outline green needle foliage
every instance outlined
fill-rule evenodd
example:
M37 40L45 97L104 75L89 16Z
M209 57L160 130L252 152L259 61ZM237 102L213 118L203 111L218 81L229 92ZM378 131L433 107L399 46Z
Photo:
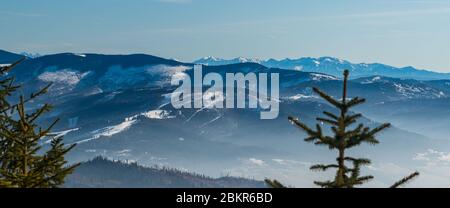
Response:
M0 187L15 188L46 188L57 187L64 183L64 178L73 171L78 164L68 166L63 156L75 146L64 147L61 137L54 137L51 142L50 149L44 153L40 153L41 147L39 142L42 138L51 136L49 134L56 121L47 128L43 128L36 124L38 118L51 109L50 105L46 104L41 107L36 109L31 112L27 112L25 105L38 97L46 93L50 86L49 85L36 93L32 93L29 97L25 98L21 96L16 104L10 104L11 97L20 86L14 84L14 79L6 74L23 60L20 60L14 64L0 68L0 164Z
M361 124L352 129L350 126L356 123L358 119L363 116L360 114L350 114L349 109L365 102L365 99L357 97L347 100L347 82L349 73L346 69L344 73L344 86L341 100L337 100L327 94L316 88L312 89L321 97L341 112L338 116L330 112L324 112L325 118L317 118L317 121L330 125L334 135L330 136L324 135L320 124L317 124L314 130L293 117L289 117L290 121L308 134L308 136L304 141L311 142L317 145L322 145L326 146L331 150L338 150L337 164L320 164L312 166L310 170L317 171L326 171L330 169L337 169L335 179L321 182L318 181L314 182L318 186L326 188L352 188L373 179L373 176L360 176L360 170L361 166L370 164L370 160L363 158L354 158L345 156L346 150L364 143L375 144L380 143L375 137L376 134L390 126L390 124L386 123L372 129ZM345 163L351 163L351 168Z
M276 180L265 179L265 183L271 188L288 188L286 187L278 181Z
M405 177L394 184L389 188L398 188L404 185L409 182L413 179L419 176L419 172L415 171L417 172L415 172L410 175Z
M314 183L319 186L325 188L352 188L363 184L373 179L372 175L361 176L361 167L371 163L370 159L360 158L354 158L346 155L346 150L350 149L365 143L375 145L380 142L375 138L376 134L391 126L388 122L372 129L361 124L355 125L358 119L362 117L362 114L354 114L350 112L351 108L356 106L365 102L365 99L357 97L350 99L347 98L347 84L349 71L345 69L343 84L342 98L338 100L316 88L313 88L314 92L324 99L330 104L339 110L339 116L327 111L323 112L325 117L315 119L319 122L331 126L332 136L325 135L320 124L316 124L315 128L311 128L297 119L289 116L289 121L296 126L307 133L308 137L304 139L307 142L311 142L317 145L325 146L332 150L337 150L338 156L335 164L321 164L313 165L310 169L314 171L326 171L332 169L336 170L335 176L332 180L324 181L315 181ZM393 184L392 188L399 187L419 175L417 172ZM284 187L282 184L276 181L266 180L266 182L270 187L277 188Z

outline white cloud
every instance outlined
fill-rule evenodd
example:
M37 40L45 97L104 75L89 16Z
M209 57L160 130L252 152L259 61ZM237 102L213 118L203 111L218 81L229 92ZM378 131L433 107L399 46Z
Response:
M249 159L248 161L252 164L259 166L264 166L265 164L266 163L262 160L254 158L249 158Z
M428 157L428 153L417 153L415 157L414 156L413 160L420 161L429 161L430 159Z
M441 161L450 162L450 154L444 154L446 155L441 155L438 159Z
M429 166L437 166L435 165L441 166L445 166L450 165L450 153L448 152L443 152L432 149L428 149L426 152L420 153L416 153L416 154L413 158L413 160L418 161L425 161L428 167Z
M278 164L288 166L287 168L298 167L296 166L301 166L309 168L312 164L311 162L306 162L293 160L285 159L280 159L276 158L271 160Z

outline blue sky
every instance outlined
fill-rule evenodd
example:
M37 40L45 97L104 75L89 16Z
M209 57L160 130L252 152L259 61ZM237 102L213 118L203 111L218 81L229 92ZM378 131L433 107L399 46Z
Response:
M32 0L0 0L0 48L16 52L27 51L45 54L63 52L88 52L117 54L144 53L187 61L210 55L219 57L230 58L239 56L259 58L285 58L331 56L349 60L353 62L379 62L396 66L413 66L430 70L450 72L450 0L444 0L202 0Z

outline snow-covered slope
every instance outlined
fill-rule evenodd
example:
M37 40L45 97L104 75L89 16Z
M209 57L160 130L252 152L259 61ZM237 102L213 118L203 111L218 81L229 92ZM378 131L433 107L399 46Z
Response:
M328 57L312 58L310 57L294 59L289 59L289 58L280 60L272 59L265 60L253 59L239 58L227 60L213 57L206 57L195 61L195 63L213 66L239 63L252 62L258 63L271 68L276 68L296 70L308 72L318 72L340 77L342 74L343 70L347 69L351 71L353 77L359 77L374 76L378 75L383 76L399 78L406 78L422 80L450 79L450 73L440 73L408 67L399 68L383 64L375 63L368 64L366 63L352 63L348 61L332 57Z
M316 123L315 117L321 116L323 111L335 111L312 91L312 87L318 87L338 99L341 95L342 81L339 77L315 71L290 70L267 67L257 63L239 63L222 66L204 66L204 73L215 72L223 76L227 73L272 72L280 74L280 113L277 119L264 121L259 119L261 109L223 109L213 108L191 109L174 109L170 102L170 95L175 87L167 84L172 76L181 76L183 72L192 76L192 64L146 55L110 55L65 53L39 57L27 60L13 72L19 82L23 82L27 94L50 82L56 83L48 95L34 104L46 102L54 104L54 110L43 119L42 125L49 124L57 118L61 119L54 129L54 135L64 135L65 144L79 143L68 157L72 161L84 161L100 155L116 159L137 161L144 165L163 165L200 172L213 176L224 174L241 175L262 179L266 177L281 178L290 184L306 187L312 185L308 167L311 162L323 161L331 157L326 149L312 151L311 146L300 141L305 136L287 121L287 116L295 116L311 125ZM403 123L402 127L408 128L408 122L425 122L434 121L435 117L450 118L448 107L450 91L450 80L426 81L393 78L377 75L351 80L349 84L348 97L360 96L366 98L368 102L355 110L366 115L369 111L371 116L360 121L369 125L391 121L388 117L377 116L381 120L369 120L375 115L387 115L391 112L404 112L393 121L394 126ZM369 157L375 161L385 161L415 169L411 162L415 154L433 146L446 148L423 136L393 127L380 136L381 144L375 148L364 146L355 153ZM310 62L315 66L320 66L327 62L345 63L345 61L323 59ZM449 119L440 119L440 132L448 132ZM422 107L424 103L430 103L435 113L427 115L430 111ZM305 175L303 179L298 178L299 171ZM384 180L378 182L391 182L392 178ZM415 131L416 126L407 130ZM220 95L220 100L228 98ZM431 131L427 127L424 132Z
M202 64L208 66L213 66L224 65L242 63L261 63L262 61L258 59L250 58L239 57L232 59L227 59L217 58L212 56L208 56L194 61L195 64Z

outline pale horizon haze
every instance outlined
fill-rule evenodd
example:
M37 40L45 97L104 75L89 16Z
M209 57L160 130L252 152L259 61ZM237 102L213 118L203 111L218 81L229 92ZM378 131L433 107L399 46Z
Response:
M276 59L331 56L357 63L381 63L401 67L408 66L441 72L450 72L450 0L345 0L337 1L315 0L135 0L131 1L117 0L80 0L76 1L60 0L0 0L0 26L2 30L0 41L0 49L15 52L27 52L45 54L66 52L119 54L142 53L189 62L205 56L212 56L229 59L241 56L243 57L265 59L272 58Z

